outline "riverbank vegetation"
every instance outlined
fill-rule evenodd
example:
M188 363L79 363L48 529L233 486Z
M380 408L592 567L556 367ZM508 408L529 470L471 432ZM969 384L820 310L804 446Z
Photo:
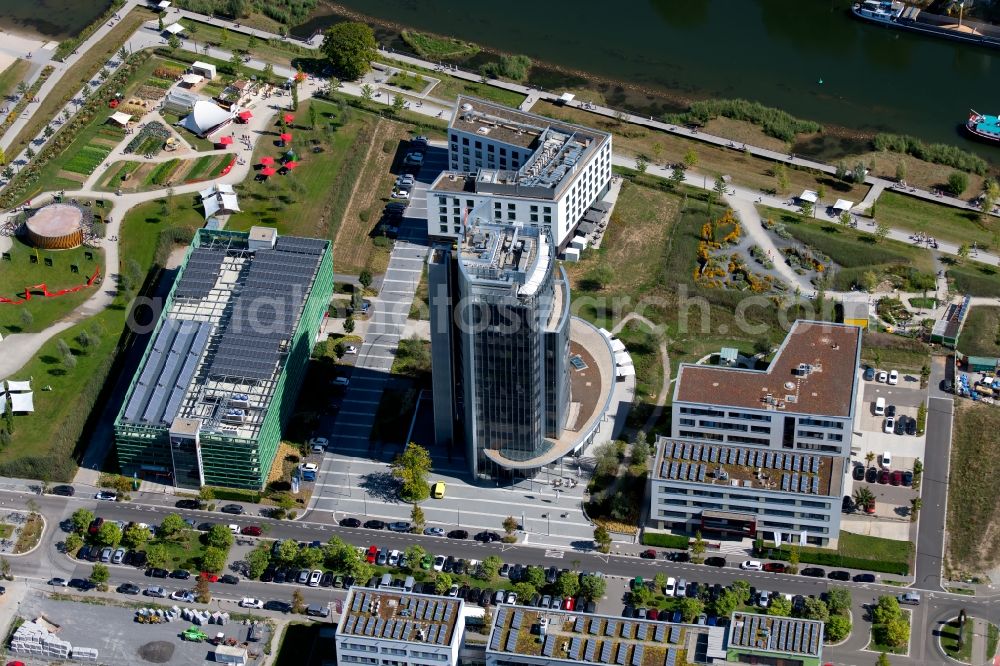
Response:
M113 0L106 10L78 33L60 42L53 55L53 59L61 62L75 51L79 45L86 41L95 31L110 20L125 4L125 0Z
M466 59L476 55L480 50L479 45L449 37L440 36L408 30L402 30L400 35L404 42L419 56L432 61L462 59Z
M502 55L498 61L489 62L481 66L480 71L484 76L492 78L505 78L520 82L527 79L532 66L532 61L527 56L521 55Z
M751 123L761 127L765 134L788 142L794 141L797 134L809 134L821 132L823 127L817 122L799 119L779 109L765 106L757 102L741 99L699 100L691 104L687 112L676 114L669 114L664 120L677 124L693 124L703 125L715 117L722 116Z
M318 0L178 0L174 3L181 8L194 12L209 15L215 15L238 20L251 18L258 13L287 28L305 22L316 7Z
M913 136L883 133L874 136L873 143L876 150L908 154L922 160L955 168L982 176L988 172L988 163L982 158L972 153L947 144L926 144Z

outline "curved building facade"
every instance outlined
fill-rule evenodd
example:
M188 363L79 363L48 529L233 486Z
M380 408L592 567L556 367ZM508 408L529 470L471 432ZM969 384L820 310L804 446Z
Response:
M66 203L52 203L40 209L26 221L24 225L25 235L30 245L42 249L70 249L80 246L84 240L84 221L85 213L80 207Z

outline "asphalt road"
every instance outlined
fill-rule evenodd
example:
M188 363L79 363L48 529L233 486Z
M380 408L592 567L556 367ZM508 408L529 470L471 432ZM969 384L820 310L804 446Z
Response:
M946 525L947 488L952 430L953 399L945 397L931 397L928 402L924 471L922 475L922 507L920 512L915 567L915 581L917 587L930 590L941 589L942 558Z

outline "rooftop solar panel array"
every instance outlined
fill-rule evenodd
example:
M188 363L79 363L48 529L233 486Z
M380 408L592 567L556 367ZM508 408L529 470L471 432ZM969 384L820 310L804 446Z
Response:
M208 296L218 279L221 267L227 253L227 248L223 246L204 246L193 249L190 254L181 276L174 290L174 297L184 299L188 298L200 300Z
M640 644L635 646L631 661L631 666L641 666L644 653L644 645Z
M320 255L289 251L257 250L249 265L242 288L234 300L232 318L222 335L211 368L211 375L217 377L236 377L264 380L272 377L282 353L282 345L293 333L303 301L307 295L320 261Z
M569 658L574 660L578 660L580 655L581 644L581 638L574 636L571 641L569 649Z
M126 406L124 417L125 421L155 425L169 425L174 419L212 332L212 324L207 322L183 320L167 317L163 321L147 355L146 361Z
M542 655L548 657L552 657L553 655L556 641L556 637L551 634L547 634L543 646Z
M518 636L518 632L514 631L511 631L508 636L505 646L505 651L510 652L514 652L516 648Z
M665 666L676 666L677 651L669 647L666 652L665 662Z
M612 650L614 646L614 643L610 641L606 641L603 645L601 650L600 661L606 664L610 663L612 655Z

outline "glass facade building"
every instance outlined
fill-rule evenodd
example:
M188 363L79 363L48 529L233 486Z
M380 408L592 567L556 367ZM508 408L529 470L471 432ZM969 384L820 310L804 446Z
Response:
M568 361L569 291L565 272L554 264L554 249L546 233L536 227L493 222L490 207L479 207L471 213L464 238L456 246L434 248L429 257L429 269L435 432L438 444L464 447L471 474L481 477L507 476L516 467L518 475L530 475L548 461L545 456L564 429L570 397Z

